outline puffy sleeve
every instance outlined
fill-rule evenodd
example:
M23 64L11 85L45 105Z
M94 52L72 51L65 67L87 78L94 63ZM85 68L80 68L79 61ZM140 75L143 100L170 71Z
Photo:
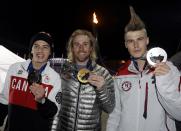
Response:
M107 113L111 113L113 111L115 104L115 98L114 83L113 78L109 73L108 71L103 68L99 69L103 71L99 71L102 72L102 76L104 76L106 82L105 83L103 86L104 87L100 90L96 90L97 95L99 103L102 109Z

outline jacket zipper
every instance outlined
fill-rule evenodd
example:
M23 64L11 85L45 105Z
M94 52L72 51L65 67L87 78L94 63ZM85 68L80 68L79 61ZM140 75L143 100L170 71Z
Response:
M78 111L79 107L78 109L79 105L79 101L80 97L79 95L80 93L80 89L81 85L79 81L78 93L77 98L76 111L74 125L74 131L76 131L77 119L78 115Z

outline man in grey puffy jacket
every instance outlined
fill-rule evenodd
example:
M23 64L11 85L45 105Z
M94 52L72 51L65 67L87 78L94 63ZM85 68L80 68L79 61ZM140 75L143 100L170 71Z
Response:
M104 111L108 113L112 113L115 103L115 97L114 92L113 79L109 72L103 67L97 64L96 63L96 41L94 37L90 32L86 30L82 30L78 29L73 32L68 42L68 59L69 61L63 64L61 73L62 83L62 101L60 110L58 115L59 119L58 126L56 130L67 131L76 131L80 130L85 131L101 131L101 112Z

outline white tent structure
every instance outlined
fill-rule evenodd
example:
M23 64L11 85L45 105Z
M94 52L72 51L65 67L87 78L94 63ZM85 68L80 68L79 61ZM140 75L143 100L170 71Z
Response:
M0 93L2 90L5 79L7 71L8 70L10 65L14 63L19 62L25 61L26 60L22 58L17 55L6 48L4 46L0 45Z

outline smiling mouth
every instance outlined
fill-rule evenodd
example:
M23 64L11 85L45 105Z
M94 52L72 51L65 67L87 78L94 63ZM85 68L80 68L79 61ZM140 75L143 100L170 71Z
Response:
M79 54L85 54L87 52L79 52Z
M36 57L40 59L44 58L44 55L36 55Z

